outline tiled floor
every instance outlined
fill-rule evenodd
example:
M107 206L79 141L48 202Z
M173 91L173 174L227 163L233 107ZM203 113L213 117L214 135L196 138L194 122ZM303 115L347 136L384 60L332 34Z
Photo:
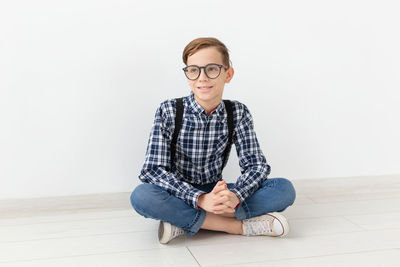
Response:
M21 200L16 201L4 200L0 201L0 266L4 267L89 266L175 266L249 266L319 266L400 266L400 174L390 176L337 178L314 180L303 180L293 181L297 191L297 199L294 205L284 212L290 221L292 231L284 238L234 236L219 232L201 231L192 238L181 237L165 245L158 244L157 231L158 222L140 217L130 207L128 193Z

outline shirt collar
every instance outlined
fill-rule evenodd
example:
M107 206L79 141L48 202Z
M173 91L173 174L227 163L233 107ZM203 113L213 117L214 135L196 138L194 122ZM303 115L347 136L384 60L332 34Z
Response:
M189 108L191 108L193 112L194 113L199 115L200 117L202 113L203 114L208 117L207 113L204 109L204 108L200 106L200 105L196 100L194 96L194 93L191 91L189 96L188 99ZM214 115L215 114L219 117L224 115L225 113L225 106L223 101L221 101L221 102L217 107L211 114L210 116Z

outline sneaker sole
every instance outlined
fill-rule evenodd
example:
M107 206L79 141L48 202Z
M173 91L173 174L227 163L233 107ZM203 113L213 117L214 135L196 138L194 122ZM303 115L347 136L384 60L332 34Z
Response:
M289 224L287 220L284 216L277 212L272 212L267 214L275 218L279 221L282 226L283 230L283 233L280 235L275 236L277 237L281 237L285 236L290 232L290 228Z

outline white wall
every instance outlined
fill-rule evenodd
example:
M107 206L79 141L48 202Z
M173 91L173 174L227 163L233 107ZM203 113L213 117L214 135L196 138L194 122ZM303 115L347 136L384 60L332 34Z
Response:
M0 198L12 198L122 191L131 191L139 182L137 176L143 163L147 141L157 105L164 99L188 95L190 90L183 75L181 55L184 46L195 37L216 36L230 48L236 77L225 88L225 98L238 100L246 104L252 112L259 141L272 169L271 177L287 177L291 179L392 174L400 173L400 129L398 119L400 112L400 65L399 4L394 1L197 1L135 1L111 0L35 1L0 1ZM224 175L232 182L239 174L236 156L233 152Z

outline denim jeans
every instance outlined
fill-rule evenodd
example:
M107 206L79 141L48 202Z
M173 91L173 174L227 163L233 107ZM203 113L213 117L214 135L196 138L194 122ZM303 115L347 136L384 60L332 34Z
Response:
M202 209L197 209L193 208L180 199L170 194L165 190L158 186L151 184L144 183L136 187L130 196L131 203L136 212L145 217L168 222L185 230L187 235L191 236L198 232L206 217L206 211ZM294 203L296 196L295 190L291 182L284 178L268 178L263 184L253 195L245 199L235 211L236 220L241 220L276 211L281 212ZM195 187L207 193L213 190L216 183L202 185L192 185ZM235 184L227 183L228 188L232 188Z

